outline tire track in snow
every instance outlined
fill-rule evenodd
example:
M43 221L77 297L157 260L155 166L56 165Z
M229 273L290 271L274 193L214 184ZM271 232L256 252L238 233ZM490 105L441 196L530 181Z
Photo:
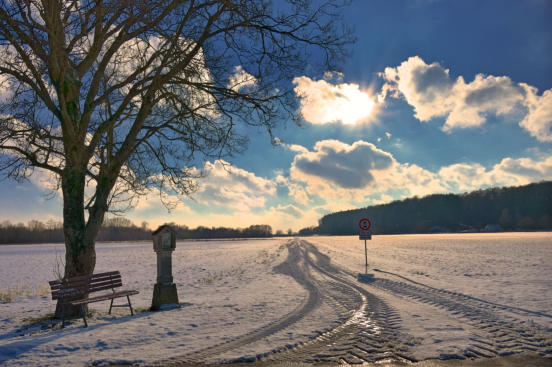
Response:
M200 362L206 359L257 341L273 334L295 323L307 315L318 306L321 300L321 296L319 290L313 283L307 273L304 255L296 242L291 242L288 247L288 257L283 263L274 268L275 271L292 277L307 290L307 297L296 309L279 319L252 331L225 342L208 347L201 350L189 353L183 356L175 357L155 363L154 366L177 365L180 363L193 362Z
M530 314L527 310L496 304L470 296L442 289L435 288L411 281L399 275L410 283L380 278L376 279L369 285L387 292L446 310L454 317L469 325L477 334L469 340L474 343L464 350L463 354L454 357L464 357L471 358L503 356L527 352L538 354L539 356L552 359L552 337L549 330L531 322L519 319L517 315L526 316Z
M273 270L290 276L307 290L307 297L300 306L280 319L243 335L222 343L180 356L156 362L153 366L185 366L190 364L203 362L216 356L263 339L296 323L306 317L323 302L333 306L341 323L337 326L324 332L307 342L278 348L255 357L236 360L241 362L257 360L309 362L359 363L386 360L410 360L407 344L401 341L409 339L400 333L400 319L397 313L385 303L358 285L339 269L331 264L329 257L320 253L317 248L308 242L296 239L288 243L288 258ZM316 279L312 273L316 273Z
M292 349L282 350L278 353L266 356L269 361L318 362L360 364L367 362L388 361L411 361L415 360L409 354L409 345L413 344L411 337L402 333L400 329L400 318L395 310L360 286L344 272L330 263L329 257L319 252L315 246L305 241L301 241L301 245L306 251L307 262L314 271L328 279L318 282L319 289L335 303L342 306L348 316L344 323L306 343L300 344Z
M439 293L444 293L453 295L468 301L475 301L480 302L481 308L487 308L498 309L524 316L535 316L548 318L552 318L552 315L542 312L535 311L513 306L509 306L492 302L486 300L471 296L463 294L442 289L436 288L430 286L413 280L399 274L387 271L380 270L375 268L374 271L382 273L389 274L402 279L406 280L408 283L417 285L426 288L430 289Z
M435 288L403 278L405 282L379 278L367 285L359 285L354 278L355 274L331 264L329 257L319 252L315 246L303 240L293 240L288 243L288 259L273 270L290 276L305 288L308 294L304 301L296 310L269 324L226 342L178 357L154 364L164 366L184 366L211 360L216 356L263 339L301 321L324 302L335 310L340 323L336 327L326 330L307 342L283 346L257 356L237 359L233 361L249 362L257 360L271 362L321 362L359 364L366 362L389 361L415 361L408 350L417 343L414 338L401 331L401 318L395 310L369 291L372 286L384 292L442 309L461 322L468 325L472 333L469 346L458 355L451 355L450 358L484 358L528 352L552 359L552 340L550 331L530 322L521 320L516 316L530 316L528 310L512 308L443 289Z

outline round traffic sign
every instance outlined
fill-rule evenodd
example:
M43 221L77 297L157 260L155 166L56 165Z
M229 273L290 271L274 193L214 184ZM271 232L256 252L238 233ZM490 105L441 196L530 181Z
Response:
M366 231L370 229L371 227L371 221L367 218L362 218L359 222L359 226L361 230L365 230Z

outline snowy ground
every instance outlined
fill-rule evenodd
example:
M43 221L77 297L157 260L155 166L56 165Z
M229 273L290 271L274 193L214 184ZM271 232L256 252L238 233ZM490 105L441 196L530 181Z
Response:
M550 342L552 335L552 233L502 233L498 234L449 234L427 235L375 236L368 243L368 256L369 270L378 280L365 288L391 305L400 315L402 328L418 340L411 354L418 359L434 358L441 356L461 356L466 349L473 349L475 341L484 336L490 345L471 354L492 356L523 350L531 351L520 344L515 335L503 336L511 329L544 331L549 358L552 353ZM336 263L348 269L364 272L364 244L355 237L317 237L312 241ZM492 328L510 321L509 327L497 328L495 335L480 332L478 326L485 322Z
M126 287L141 291L131 299L138 315L130 317L126 308L115 309L114 315L107 315L108 302L91 304L93 315L86 329L78 319L64 329L49 329L35 320L54 311L55 304L45 290L47 281L55 278L56 263L63 253L63 245L0 246L0 295L12 294L11 302L0 302L0 365L98 365L109 362L149 364L172 357L182 360L230 360L246 356L255 356L278 360L332 360L347 361L368 354L415 360L452 357L465 358L528 352L552 358L552 233L547 233L499 234L377 236L368 242L370 271L377 277L373 283L363 284L355 280L356 273L364 271L364 245L357 237L312 237L303 242L284 239L237 241L178 242L173 258L174 279L177 284L181 307L162 312L148 313L156 274L156 261L151 242L97 244L97 271L120 270ZM323 349L329 349L327 339L336 345L353 346L344 352L323 356Z

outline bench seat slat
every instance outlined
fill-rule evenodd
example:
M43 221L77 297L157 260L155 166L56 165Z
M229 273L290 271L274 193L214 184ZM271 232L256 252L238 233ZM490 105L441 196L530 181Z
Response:
M101 297L107 299L116 298L126 296L128 292L137 292L132 294L132 295L140 293L137 291L132 291L121 291L113 293L108 293L95 297L91 297L87 299L82 299L75 301L70 301L67 303L73 303L79 301L79 304L84 303L91 303L96 301L89 301ZM59 293L56 294L52 293L52 299L54 300L62 298L69 298L67 299L76 298L82 296L87 293L83 291L77 291L73 292L69 292ZM108 288L104 290L111 289L112 288Z
M85 292L81 290L76 290L72 291L62 291L54 293L52 293L52 299L54 300L66 298L74 298L81 297L87 292Z

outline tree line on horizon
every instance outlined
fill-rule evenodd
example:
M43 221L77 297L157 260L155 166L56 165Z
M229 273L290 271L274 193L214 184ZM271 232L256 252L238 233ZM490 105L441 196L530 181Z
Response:
M45 222L32 219L25 224L21 222L14 224L9 221L3 221L0 225L0 244L47 243L64 243L63 222L50 219ZM254 225L244 228L209 227L201 226L195 228L169 223L175 229L178 240L192 239L250 238L262 238L273 237L271 225ZM152 231L147 222L143 221L139 227L125 217L112 217L105 219L97 237L97 241L130 241L151 240Z
M328 214L321 218L317 227L304 228L299 231L299 235L354 235L359 233L358 221L362 218L369 218L372 222L372 234L381 234L432 233L445 232L513 231L552 230L552 180L515 187L490 188L462 194L435 194L421 198L415 197L380 205Z

